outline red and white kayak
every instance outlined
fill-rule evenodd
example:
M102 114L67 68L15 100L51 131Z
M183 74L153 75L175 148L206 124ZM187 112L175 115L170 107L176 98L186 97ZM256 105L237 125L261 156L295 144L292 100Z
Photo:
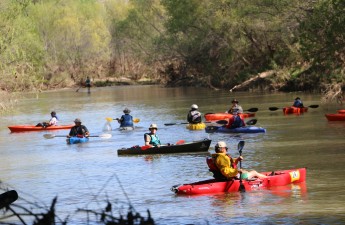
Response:
M246 180L242 180L246 191L256 190L261 189L268 189L272 187L278 186L282 186L294 183L300 183L306 181L306 168L299 168L297 169L285 170L270 172L262 172L269 178L261 179L257 179L248 181ZM236 179L230 180L224 180L208 179L210 180L201 181L193 183L173 186L171 190L177 194L186 195L214 194L218 193L233 192L238 192L240 187L240 180Z
M345 121L345 113L339 113L337 114L325 114L325 118L326 117L328 121Z
M208 121L212 121L223 120L228 119L233 117L233 115L228 113L208 113L204 115L204 116L207 122ZM244 118L253 117L255 116L255 113L240 113L242 114L238 114L240 115Z
M66 129L70 129L75 125L60 125L44 127L37 127L33 125L13 125L8 127L11 131L12 132L18 132L35 131L42 131L51 130Z
M295 114L293 113L298 114L303 113L308 111L308 107L301 107L303 108L296 107L290 106L292 107L284 107L283 109L283 113L286 114Z

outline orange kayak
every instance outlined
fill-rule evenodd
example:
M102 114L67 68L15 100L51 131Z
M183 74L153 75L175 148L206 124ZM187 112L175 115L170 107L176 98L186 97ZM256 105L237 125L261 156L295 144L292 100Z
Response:
M204 116L207 122L208 121L212 121L223 120L228 119L233 117L233 115L228 113L206 113ZM238 114L240 115L244 118L253 117L255 116L255 113L240 113L242 114Z
M33 125L13 125L8 127L11 131L12 132L18 132L35 131L43 131L50 130L65 129L69 129L73 127L75 125L61 125L45 127L37 127Z
M284 114L290 114L297 113L297 114L306 112L308 111L308 107L298 108L300 107L296 107L290 106L292 107L284 107L283 110Z
M345 121L345 113L340 113L336 114L325 114L326 117L328 121Z

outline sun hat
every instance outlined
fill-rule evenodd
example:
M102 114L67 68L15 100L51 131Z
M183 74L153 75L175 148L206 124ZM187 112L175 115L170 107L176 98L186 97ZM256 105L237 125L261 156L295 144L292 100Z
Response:
M127 108L126 108L122 111L126 114L128 114L132 111L130 110Z
M153 124L150 125L149 129L157 129L158 131L158 129L157 125L153 123Z
M198 109L198 105L194 104L192 104L191 107L191 109Z
M78 118L77 118L73 121L76 123L81 123L81 120Z

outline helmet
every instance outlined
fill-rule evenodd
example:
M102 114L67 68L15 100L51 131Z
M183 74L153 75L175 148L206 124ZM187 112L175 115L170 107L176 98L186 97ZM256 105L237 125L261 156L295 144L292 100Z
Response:
M149 129L157 129L158 131L158 129L157 125L153 123L153 124L150 125Z
M81 123L81 120L78 118L77 118L73 121L76 123Z
M127 108L126 108L122 111L126 114L128 114L132 111L130 110Z
M220 148L223 147L227 147L227 144L223 141L219 141L216 145L216 147Z
M237 99L233 99L232 102L233 103L237 103L238 104L239 103Z
M191 109L198 109L198 106L196 104L192 104L191 107Z

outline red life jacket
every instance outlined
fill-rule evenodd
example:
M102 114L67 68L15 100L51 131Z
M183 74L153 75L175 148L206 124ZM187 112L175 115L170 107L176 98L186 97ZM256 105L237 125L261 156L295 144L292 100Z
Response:
M214 158L210 157L206 157L206 161L209 168L209 171L213 173L213 177L217 179L226 179L226 177L222 174L220 170L216 165L214 160L215 160ZM230 159L230 166L235 169L237 168L237 166L233 159L233 158L229 157L231 156L227 154L227 155Z

